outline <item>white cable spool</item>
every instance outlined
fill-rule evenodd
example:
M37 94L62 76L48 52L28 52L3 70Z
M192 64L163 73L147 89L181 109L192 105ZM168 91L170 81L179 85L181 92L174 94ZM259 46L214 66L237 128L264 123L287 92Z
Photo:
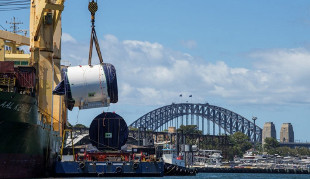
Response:
M110 104L110 98L108 94L107 87L107 82L103 67L100 63L100 65L88 66L90 65L67 67L67 75L71 90L72 97L75 101L74 107L78 107L81 109L87 109L101 107L108 107Z

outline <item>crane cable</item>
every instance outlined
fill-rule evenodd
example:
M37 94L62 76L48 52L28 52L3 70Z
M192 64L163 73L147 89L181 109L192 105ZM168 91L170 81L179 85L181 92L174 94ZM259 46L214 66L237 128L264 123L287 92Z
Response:
M95 14L98 9L97 0L96 1L96 2L93 0L89 2L88 8L91 13L91 20L92 26L90 44L89 56L88 65L91 66L92 53L93 49L93 43L95 43L96 50L99 58L100 64L103 64L102 53L101 55L100 47L98 41L98 40L95 29L95 24L94 26L95 20Z

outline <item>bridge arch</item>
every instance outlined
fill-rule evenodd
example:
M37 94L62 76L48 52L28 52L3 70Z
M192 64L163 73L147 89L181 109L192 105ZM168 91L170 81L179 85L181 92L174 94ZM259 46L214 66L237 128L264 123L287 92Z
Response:
M168 129L169 121L171 126L179 127L181 125L197 125L198 128L202 130L203 134L211 134L210 133L211 122L213 125L213 134L215 136L216 126L218 126L218 135L225 134L232 134L239 131L245 134L250 138L252 142L261 142L262 134L262 129L251 121L242 116L227 109L220 107L208 104L181 103L177 104L173 103L170 105L164 106L154 110L142 116L131 124L129 126L136 128L143 128L147 130L156 131L163 131L164 129ZM207 127L207 133L205 131L205 127ZM222 133L222 128L225 131ZM207 122L207 125L204 123Z

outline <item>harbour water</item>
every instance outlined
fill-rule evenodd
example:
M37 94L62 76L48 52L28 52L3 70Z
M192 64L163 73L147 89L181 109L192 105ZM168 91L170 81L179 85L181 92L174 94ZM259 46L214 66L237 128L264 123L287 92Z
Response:
M273 174L255 173L199 173L195 176L191 177L191 179L225 179L223 178L228 179L280 179L278 178L285 179L306 179L310 178L310 175L288 174ZM174 177L174 179L177 179L177 177Z
M255 173L199 173L195 176L186 176L182 177L178 176L168 176L162 178L169 179L216 179L308 179L310 178L310 174L273 174ZM142 179L159 179L162 177L146 177ZM122 178L118 178L113 177L108 179L120 179ZM94 178L86 178L89 179L96 179ZM136 177L140 179L142 178L138 177ZM128 177L123 177L126 178L130 178Z

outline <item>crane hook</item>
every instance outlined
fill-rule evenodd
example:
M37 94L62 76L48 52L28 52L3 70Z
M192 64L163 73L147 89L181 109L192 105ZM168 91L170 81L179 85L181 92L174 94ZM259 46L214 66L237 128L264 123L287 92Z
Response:
M103 64L103 61L101 53L99 44L96 33L95 28L95 24L94 26L95 20L95 14L98 9L97 0L96 1L96 2L94 0L90 1L89 2L88 8L91 14L91 19L92 27L90 43L89 59L88 62L89 66L91 66L92 51L93 47L93 43L95 43L96 50L99 58L100 64Z
M91 13L91 19L92 25L94 25L95 17L95 13L96 13L98 9L97 0L96 2L93 0L89 2L88 9Z

